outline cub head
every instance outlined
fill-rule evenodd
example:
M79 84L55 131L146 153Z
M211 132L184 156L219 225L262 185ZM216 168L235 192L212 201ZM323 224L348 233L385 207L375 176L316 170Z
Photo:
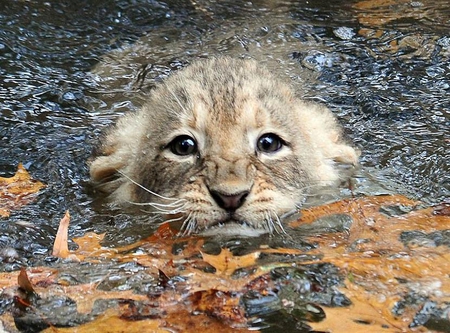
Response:
M98 188L107 193L113 202L136 205L162 214L166 219L183 221L182 233L209 232L234 232L243 228L257 232L282 232L282 217L298 207L310 189L335 184L339 179L336 162L357 164L357 155L354 149L342 142L340 130L331 112L323 106L305 102L295 97L291 88L264 69L259 67L255 61L218 58L199 61L174 74L153 90L144 106L137 112L123 117L105 135L90 166L91 179Z

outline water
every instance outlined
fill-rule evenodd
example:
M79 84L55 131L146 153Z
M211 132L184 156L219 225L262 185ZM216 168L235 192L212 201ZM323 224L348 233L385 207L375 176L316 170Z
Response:
M419 2L397 1L395 6L370 2L311 1L306 3L259 1L254 3L235 1L220 2L86 1L76 5L69 1L41 2L6 1L0 5L1 121L0 174L11 175L19 162L23 162L35 177L49 185L36 202L14 213L10 219L1 221L2 234L0 241L1 246L15 246L27 258L48 248L58 222L66 208L72 212L72 232L76 234L88 230L109 231L120 240L127 241L123 233L133 224L127 217L100 209L89 194L86 160L101 130L124 112L138 107L151 87L174 70L184 66L195 58L221 54L255 58L265 66L290 79L303 97L327 103L339 117L348 136L362 151L361 168L357 176L357 193L370 194L397 192L435 204L449 196L448 157L449 132L450 46L450 10L445 2ZM40 232L17 226L13 223L24 220L32 222Z
M251 57L290 80L304 98L326 103L340 119L350 140L361 150L361 167L355 178L357 194L401 193L429 204L437 203L450 196L449 157L450 127L450 11L447 0L433 1L254 1L130 1L29 1L13 0L0 2L0 175L12 176L19 162L23 162L33 176L49 185L35 202L14 212L9 219L0 219L0 248L17 250L18 257L1 253L4 271L15 269L25 264L44 264L50 261L49 252L59 221L67 208L72 214L70 237L79 236L87 231L108 232L109 242L118 245L130 242L140 235L153 231L144 220L133 219L117 210L111 210L90 193L86 161L101 131L123 113L137 108L155 83L197 58L223 54L239 57Z

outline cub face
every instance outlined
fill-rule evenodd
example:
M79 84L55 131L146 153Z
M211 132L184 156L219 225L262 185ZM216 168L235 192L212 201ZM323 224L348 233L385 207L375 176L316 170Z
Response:
M340 129L330 111L322 106L305 102L295 97L290 87L252 61L218 58L197 62L171 76L151 93L145 105L136 113L125 116L107 132L90 167L92 181L101 190L109 194L111 201L119 203L137 204L164 215L166 219L183 221L183 233L208 232L240 232L241 226L256 232L282 232L282 216L298 207L310 189L334 184L340 179L335 162L357 164L357 155L354 149L342 142Z

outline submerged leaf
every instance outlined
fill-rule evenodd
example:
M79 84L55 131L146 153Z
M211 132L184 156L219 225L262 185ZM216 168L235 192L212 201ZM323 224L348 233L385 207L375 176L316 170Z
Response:
M259 258L260 252L254 252L246 255L240 256L234 256L228 248L223 249L219 255L211 255L204 253L202 253L203 260L208 263L216 269L219 274L223 274L229 276L233 274L237 269L247 267L255 264L256 260Z
M289 248L289 242L283 247L272 248L264 243L246 255L236 256L225 246L218 255L205 254L205 240L198 236L178 238L168 225L163 225L155 235L137 243L117 248L102 247L103 235L88 233L74 240L79 246L77 250L68 251L68 258L74 257L88 267L100 262L105 266L94 273L76 271L63 278L67 267L63 266L57 271L43 268L18 282L26 291L33 287L43 299L69 299L76 304L77 316L88 316L97 312L90 322L76 326L78 332L117 331L135 332L149 330L157 332L175 331L186 332L228 332L246 330L250 320L260 320L264 328L264 316L283 314L298 321L305 321L317 331L340 332L407 332L414 323L416 332L425 332L424 319L419 314L425 302L434 302L444 315L450 301L450 254L448 236L450 217L446 212L446 205L416 210L416 202L400 196L381 196L347 200L304 210L301 219L290 224L293 229L308 225L308 233L299 234L311 247L304 249ZM65 250L67 243L66 235L69 219L67 214L61 221L61 235L57 248ZM305 315L305 304L315 304L325 312L325 319ZM13 288L10 273L2 273L0 279L3 288ZM326 227L345 214L344 228ZM435 317L446 324L449 320L436 313ZM57 323L57 319L49 315L48 322ZM109 302L107 307L97 307L104 302ZM29 309L38 307L31 301ZM318 224L319 232L313 232Z

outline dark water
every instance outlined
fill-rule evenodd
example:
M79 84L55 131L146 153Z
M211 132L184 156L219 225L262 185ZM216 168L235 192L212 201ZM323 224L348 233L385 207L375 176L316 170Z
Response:
M324 102L339 116L348 136L362 152L361 168L356 177L356 194L402 193L430 204L439 202L450 196L449 157L450 129L450 7L447 0L405 1L359 1L165 1L1 1L0 6L0 175L11 176L21 161L35 177L48 185L35 202L12 213L9 219L0 219L0 249L14 248L19 258L10 258L2 249L3 270L16 269L24 264L41 264L48 256L59 221L68 208L72 216L70 238L88 231L109 232L108 237L115 244L130 242L139 234L152 231L144 221L137 221L117 211L110 211L90 195L86 161L101 130L126 111L138 107L153 84L194 59L219 54L256 58L259 62L291 80L305 98Z
M256 58L264 65L290 78L304 97L325 102L338 115L349 137L362 151L361 170L357 176L357 193L372 194L391 192L400 193L432 203L441 201L450 194L448 172L450 129L450 64L450 10L446 1L422 2L395 1L395 5L377 7L375 2L322 1L290 2L258 1L254 2L227 1L223 2L153 1L54 1L46 2L4 1L0 6L0 61L1 67L0 174L11 175L22 161L35 177L49 185L35 203L22 209L1 223L0 247L13 246L26 257L46 253L58 222L66 208L72 212L72 233L95 229L121 235L118 240L127 241L121 230L127 230L133 222L125 216L95 209L92 197L88 193L86 160L101 129L123 112L137 107L153 84L196 58L219 54ZM22 227L20 221L30 222L34 227Z

